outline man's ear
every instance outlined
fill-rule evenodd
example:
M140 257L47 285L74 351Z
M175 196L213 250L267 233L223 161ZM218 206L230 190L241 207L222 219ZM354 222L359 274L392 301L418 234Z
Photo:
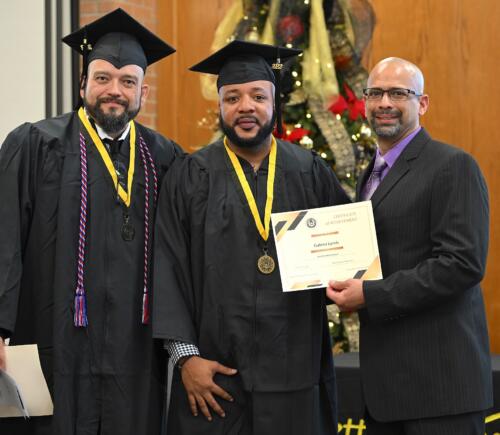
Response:
M85 75L81 77L80 84L80 96L83 100L85 88L87 83L87 76Z
M421 116L425 114L428 109L429 105L429 97L426 93L419 98L419 115Z
M144 105L146 101L147 97L149 93L150 88L148 84L142 84L141 87L141 105Z

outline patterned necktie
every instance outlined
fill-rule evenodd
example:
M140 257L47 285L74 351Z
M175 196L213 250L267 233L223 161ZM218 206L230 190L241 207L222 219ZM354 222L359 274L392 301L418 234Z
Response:
M382 179L382 174L384 170L388 165L382 157L378 156L375 161L373 169L364 187L363 200L369 200L379 185Z
M104 138L102 141L106 148L112 159L115 159L120 149L123 142L123 140L118 139L112 140L114 139Z
M102 140L111 158L117 174L119 184L126 190L127 178L127 166L122 160L119 155L119 151L124 141L119 139L111 140L113 139L105 138Z

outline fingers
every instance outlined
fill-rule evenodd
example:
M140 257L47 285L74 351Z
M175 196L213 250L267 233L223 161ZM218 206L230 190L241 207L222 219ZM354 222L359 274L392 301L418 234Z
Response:
M206 420L211 421L212 417L205 400L202 395L196 394L188 394L188 400L190 409L193 416L198 417L198 406L202 414L208 419ZM219 409L223 412L219 405Z
M237 373L237 370L233 368L230 368L219 363L216 363L218 364L214 367L214 371L225 375L231 376Z
M195 418L198 414L197 402L195 396L192 394L188 394L188 400L191 412L192 412L193 416L195 416Z
M341 294L339 291L335 290L330 287L327 287L326 290L326 296L330 299L336 304L339 305L339 299L341 298Z
M340 291L332 289L329 286L326 290L326 296L334 302L338 307L339 311L343 312L345 311L349 311L346 305L346 298L344 293Z
M191 396L189 400L190 404L191 411L195 417L198 413L197 408L199 407L200 411L205 417L208 421L212 421L213 417L210 411L210 408L215 412L221 417L224 418L226 415L223 409L215 399L211 393L207 393L203 396L199 394L195 396Z
M223 418L226 416L225 412L209 391L203 395L199 394L189 394L188 398L190 409L194 417L198 416L198 407L202 413L208 421L212 421L212 416L209 407L221 417ZM214 393L219 395L229 401L233 401L232 397L226 392L219 387L215 385Z
M328 284L328 288L331 288L338 291L343 289L347 287L348 285L348 281L340 281L330 280Z
M197 395L196 398L197 403L202 413L208 421L212 421L212 416L208 408L207 404L205 400L202 395Z
M196 417L200 411L209 422L213 419L211 411L224 418L226 413L213 396L215 394L228 401L233 401L232 397L215 383L213 379L215 374L219 373L230 376L236 374L238 370L222 365L217 362L193 356L182 365L181 374L181 378L186 391L191 412Z
M212 394L208 394L205 396L205 400L212 409L214 411L221 417L224 418L225 416L225 412L215 399ZM211 420L211 419L212 418L208 419Z
M232 402L234 401L234 398L227 392L219 386L218 385L214 383L214 385L212 389L212 393L213 393L225 400Z
M355 311L365 306L365 300L363 290L363 280L359 280L351 279L343 282L331 282L332 286L327 287L326 292L326 296L334 302L342 312L350 312ZM341 287L345 285L345 288Z
M0 369L5 370L6 370L6 355L5 346L4 342L2 338L0 338Z

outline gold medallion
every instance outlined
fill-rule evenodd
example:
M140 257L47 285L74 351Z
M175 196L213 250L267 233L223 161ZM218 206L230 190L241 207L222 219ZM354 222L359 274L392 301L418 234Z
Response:
M266 274L270 274L274 271L275 267L275 263L274 259L270 256L266 254L265 254L260 257L259 258L257 263L258 269L261 273Z

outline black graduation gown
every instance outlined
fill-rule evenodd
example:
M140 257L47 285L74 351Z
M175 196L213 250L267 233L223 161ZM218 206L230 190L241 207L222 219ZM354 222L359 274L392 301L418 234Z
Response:
M133 242L123 241L121 234L123 213L111 178L95 146L87 135L88 165L88 206L85 281L89 327L76 329L73 322L80 201L80 170L79 131L85 131L75 112L60 117L20 126L7 137L0 151L0 327L12 333L11 344L37 344L43 369L54 403L54 417L34 418L28 423L14 418L15 432L6 429L14 420L0 419L0 433L17 433L64 435L96 434L100 423L102 434L159 434L163 401L165 358L160 345L152 340L151 326L141 324L144 252L144 168L137 148L130 217L136 233ZM136 123L137 137L141 134L151 152L160 180L177 155L182 154L178 146L160 135ZM128 158L128 139L121 148Z
M242 391L256 393L290 393L320 385L328 398L331 425L335 428L335 385L331 351L327 325L324 290L306 291L289 294L283 294L278 270L267 276L257 271L257 260L262 254L263 243L222 142L218 141L176 163L165 179L158 208L155 253L155 299L153 329L155 337L192 343L198 346L203 357L239 369L233 385L226 384L230 379L218 379L233 395L240 384ZM335 176L319 156L287 142L278 141L273 212L307 209L350 202ZM174 427L177 435L201 433L233 433L234 428L217 432L212 421L203 432L203 419L190 417L188 409L176 407L176 394L185 396L176 372L174 374L169 429ZM247 162L242 162L262 217L266 194L268 157L255 175ZM311 429L289 428L285 422L272 421L270 426L260 428L263 433L308 435ZM268 242L269 255L277 259L272 230ZM178 423L183 418L192 422ZM254 432L258 423L253 419Z

